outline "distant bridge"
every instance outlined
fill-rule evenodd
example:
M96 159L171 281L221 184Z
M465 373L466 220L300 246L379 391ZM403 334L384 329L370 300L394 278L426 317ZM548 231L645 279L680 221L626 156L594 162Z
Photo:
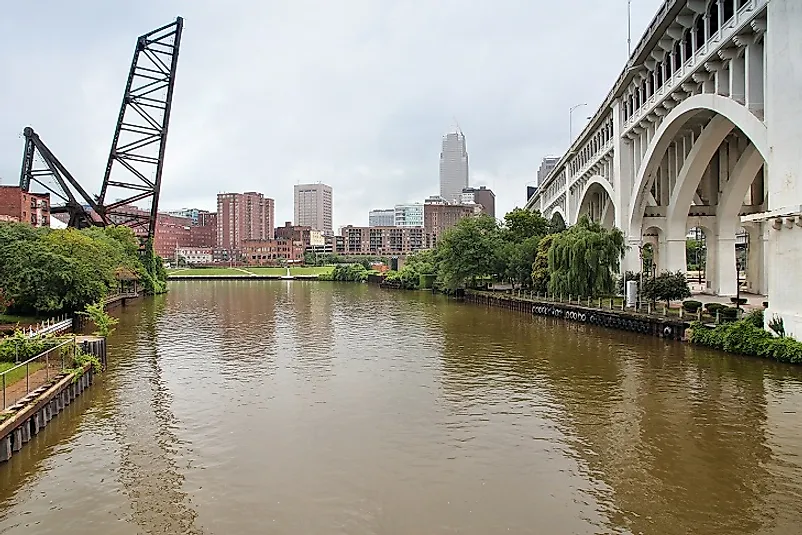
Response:
M802 67L802 0L666 0L649 26L602 105L526 204L527 208L572 225L583 213L608 227L616 226L625 233L629 246L623 269L641 271L640 249L650 243L658 270L686 270L686 236L690 229L702 229L707 243L708 290L724 296L736 294L736 235L747 235L747 283L752 292L769 295L768 319L775 313L784 318L786 329L802 336L802 277L796 267L802 264Z

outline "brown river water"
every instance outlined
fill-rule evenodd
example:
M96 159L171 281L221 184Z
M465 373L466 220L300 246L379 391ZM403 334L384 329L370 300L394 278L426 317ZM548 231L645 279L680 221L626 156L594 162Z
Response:
M396 534L728 534L802 534L802 368L709 351L639 335L455 302L425 293L394 292L363 285L290 281L192 281L171 283L170 294L119 308L121 321L110 341L110 366L101 379L0 470L0 534Z

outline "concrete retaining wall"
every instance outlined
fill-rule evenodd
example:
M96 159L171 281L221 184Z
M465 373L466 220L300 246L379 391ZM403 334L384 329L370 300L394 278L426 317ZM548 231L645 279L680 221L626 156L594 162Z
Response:
M649 315L632 312L588 307L575 304L556 303L538 299L518 297L505 294L499 295L466 291L464 297L465 302L497 307L529 314L555 317L572 321L645 334L676 340L684 340L689 324L674 318Z
M10 418L0 423L0 462L6 462L28 442L67 406L93 384L94 375L90 364L86 364L79 378L72 374L66 375L52 383L30 393L16 404L9 409L12 411L16 410Z

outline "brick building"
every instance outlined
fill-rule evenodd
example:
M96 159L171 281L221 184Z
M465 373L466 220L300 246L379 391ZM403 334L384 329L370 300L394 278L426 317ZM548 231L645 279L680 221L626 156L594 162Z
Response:
M243 193L228 193L218 194L217 203L217 247L234 251L241 249L244 241L263 240L269 240L274 238L274 200L263 196L263 194L255 192L247 192Z
M193 246L192 239L192 219L188 217L178 216L160 212L157 216L155 232L153 239L154 252L165 259L171 259L175 257L176 249ZM115 208L116 214L109 217L114 224L124 224L129 217L140 217L145 218L149 217L149 211L131 205ZM143 236L148 229L141 226L133 229L136 236Z
M459 220L481 213L481 205L450 204L437 202L427 202L424 206L424 228L426 237L427 247L435 247L438 239L446 230L456 225Z
M0 186L0 215L4 216L10 221L26 222L36 227L50 227L50 197L49 193L43 194L24 192L19 186Z
M183 261L189 264L209 264L213 262L213 248L207 247L177 247L175 251L175 258L176 262Z
M406 254L426 248L426 241L423 227L397 227L393 226L365 227L346 226L342 228L341 232L343 239L343 254Z
M304 256L304 247L302 242L285 239L265 239L261 240L242 240L240 251L242 260L245 264L252 265L277 265L283 262L291 264L303 262Z

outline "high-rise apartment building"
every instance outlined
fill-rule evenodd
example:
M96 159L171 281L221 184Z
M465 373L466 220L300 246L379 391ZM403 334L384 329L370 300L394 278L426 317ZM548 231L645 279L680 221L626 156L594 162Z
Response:
M399 204L394 207L394 225L402 227L422 227L424 223L423 204L421 203L410 203L408 204Z
M378 227L395 226L395 209L378 209L369 211L369 227Z
M464 188L461 195L461 204L476 204L482 206L482 213L494 218L495 218L495 195L492 190L489 189L484 186L477 188L472 187Z
M423 227L398 227L394 226L372 227L356 227L348 225L340 230L344 241L344 254L407 254L425 248L426 241Z
M317 184L302 184L294 186L294 225L299 226L308 226L320 231L329 236L333 234L332 204L332 187L321 183Z
M274 238L274 200L256 192L247 192L243 193L228 193L218 194L217 227L217 246L230 251L241 249L244 240L265 240Z
M468 157L464 134L460 131L446 134L443 139L440 157L440 196L448 202L459 202L462 190L469 186L469 174Z

